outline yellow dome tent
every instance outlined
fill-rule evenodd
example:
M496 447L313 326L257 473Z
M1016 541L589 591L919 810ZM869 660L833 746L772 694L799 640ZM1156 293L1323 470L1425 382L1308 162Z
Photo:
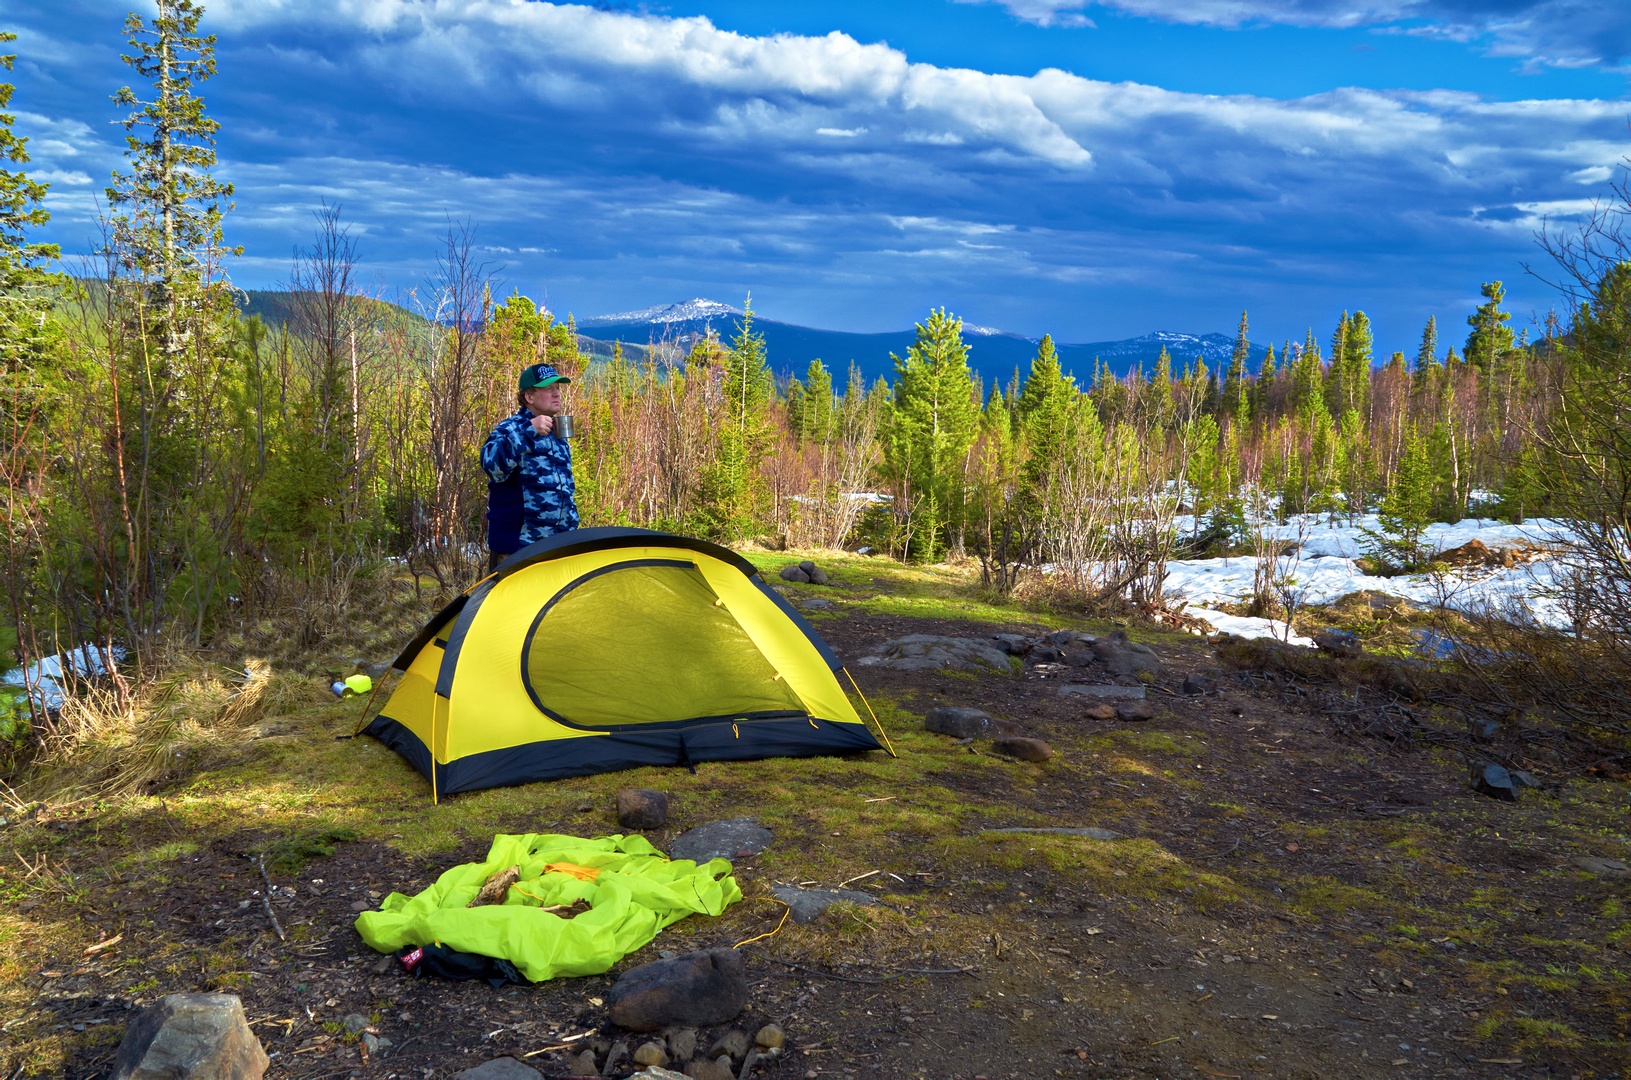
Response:
M706 541L639 529L605 527L561 533L518 551L435 616L392 663L403 679L365 731L397 752L432 782L432 796L644 766L881 750L837 682L840 661L809 624L740 555Z

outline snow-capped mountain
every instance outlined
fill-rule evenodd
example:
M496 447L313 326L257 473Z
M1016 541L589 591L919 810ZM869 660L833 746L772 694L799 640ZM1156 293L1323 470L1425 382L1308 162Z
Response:
M683 302L655 306L641 310L603 315L579 320L579 327L591 327L627 324L673 325L717 319L727 319L741 316L743 311L732 306L703 298L695 298Z
M904 356L916 338L913 330L868 334L803 327L762 317L754 319L754 330L763 336L771 369L802 377L811 361L820 358L842 383L853 360L868 380L893 376L893 356ZM702 297L682 302L582 319L576 324L595 353L608 352L614 340L633 350L661 342L684 349L696 338L711 334L728 343L736 332L741 309ZM1063 368L1085 386L1101 360L1120 376L1140 364L1146 373L1152 373L1162 347L1168 350L1175 373L1201 356L1212 370L1228 363L1234 339L1218 333L1199 335L1159 331L1120 341L1085 343L1055 343ZM1022 380L1036 351L1038 339L967 322L962 325L971 366L987 384L1006 384L1017 372Z

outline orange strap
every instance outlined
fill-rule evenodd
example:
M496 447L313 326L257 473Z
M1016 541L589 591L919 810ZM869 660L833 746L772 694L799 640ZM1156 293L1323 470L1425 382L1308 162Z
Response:
M568 874L582 881L591 882L597 879L600 873L599 869L563 862L546 864L544 869L546 873L559 872Z

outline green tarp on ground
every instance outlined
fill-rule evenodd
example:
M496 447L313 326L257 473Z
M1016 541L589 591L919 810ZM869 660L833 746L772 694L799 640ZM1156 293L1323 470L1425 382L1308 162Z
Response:
M381 953L434 942L456 950L509 960L529 981L604 973L624 956L651 941L665 927L695 912L716 916L742 897L727 860L717 859L705 864L667 859L640 835L588 839L556 834L497 835L485 861L453 867L417 896L390 893L377 911L361 913L354 925L366 942ZM500 904L466 907L488 879L512 866L520 866L519 879ZM571 904L582 899L591 909L568 920L542 908Z

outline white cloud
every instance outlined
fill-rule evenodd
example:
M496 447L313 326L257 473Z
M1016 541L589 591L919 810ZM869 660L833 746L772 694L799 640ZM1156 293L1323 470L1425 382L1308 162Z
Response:
M1631 60L1631 7L1622 0L1512 0L1500 4L1482 0L1219 0L958 0L967 3L999 3L1018 19L1044 26L1091 24L1082 10L1094 6L1167 22L1232 28L1256 23L1331 28L1367 27L1461 42L1481 42L1490 55L1524 58L1536 64L1555 67L1620 66Z

